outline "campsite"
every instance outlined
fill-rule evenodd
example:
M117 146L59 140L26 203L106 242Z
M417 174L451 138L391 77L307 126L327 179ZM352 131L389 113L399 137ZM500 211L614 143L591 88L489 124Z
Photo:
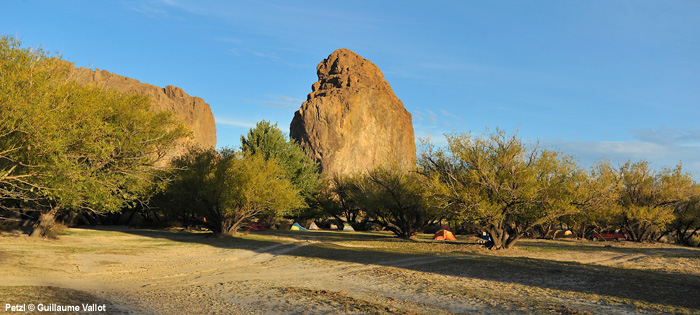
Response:
M222 1L147 0L143 1L4 1L0 9L0 306L6 313L221 314L700 314L700 39L700 1L447 1L437 4L427 1Z
M57 304L95 303L105 305L110 314L146 313L287 314L459 314L474 313L601 314L700 313L700 249L667 244L650 244L622 241L604 242L570 239L525 239L508 252L485 249L477 237L458 235L456 241L433 241L433 234L419 234L415 240L400 239L387 232L370 232L281 230L251 231L236 237L211 237L210 233L175 230L153 230L103 226L91 228L70 228L57 241L18 235L5 235L0 245L0 258L4 267L0 272L3 283L0 292L1 300L12 304L32 303Z

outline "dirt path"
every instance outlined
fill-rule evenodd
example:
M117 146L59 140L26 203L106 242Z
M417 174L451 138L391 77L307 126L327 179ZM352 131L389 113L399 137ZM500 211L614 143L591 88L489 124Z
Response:
M489 279L480 275L490 259L472 253L428 255L408 255L377 251L361 242L302 240L283 237L241 240L214 240L198 235L168 238L130 231L98 231L76 230L75 234L68 235L57 241L38 240L22 237L0 239L0 260L7 268L0 269L3 285L55 286L90 292L115 303L115 312L138 313L298 314L315 313L329 314L364 313L429 314L476 313L584 312L618 314L637 313L635 307L609 302L603 303L595 297L530 284L532 280ZM581 262L605 265L632 262L645 258L644 254L618 254L612 252L591 258L591 254L574 253L585 257ZM516 256L527 252L521 250L512 254ZM546 254L534 251L531 256Z

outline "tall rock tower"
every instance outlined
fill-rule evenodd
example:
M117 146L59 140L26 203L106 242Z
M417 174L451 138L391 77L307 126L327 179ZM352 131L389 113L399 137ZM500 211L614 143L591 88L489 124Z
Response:
M347 49L338 49L331 54L317 66L318 81L312 85L312 92L308 94L307 99L295 114L290 126L290 137L299 142L316 161L320 162L323 172L346 174L370 169L380 165L395 163L404 166L414 166L416 159L416 149L411 115L396 96L380 70L376 65Z

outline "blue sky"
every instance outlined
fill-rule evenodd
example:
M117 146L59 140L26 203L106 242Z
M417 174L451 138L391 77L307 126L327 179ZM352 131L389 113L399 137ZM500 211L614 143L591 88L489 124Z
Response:
M112 1L24 1L0 1L0 33L18 37L27 46L39 46L83 67L99 68L158 86L175 85L209 103L217 121L218 146L237 146L240 136L261 119L275 122L287 133L290 121L316 80L315 66L337 48L348 48L377 64L413 118L416 137L429 137L437 144L445 143L442 134L457 131L483 132L487 128L501 128L577 157L584 167L603 157L618 162L646 159L657 168L673 166L682 160L685 169L700 176L700 1L646 0L536 1L199 1L170 0Z

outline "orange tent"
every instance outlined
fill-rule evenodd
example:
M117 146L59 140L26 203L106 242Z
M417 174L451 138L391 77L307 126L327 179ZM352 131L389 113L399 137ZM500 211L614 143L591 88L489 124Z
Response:
M452 232L443 229L441 230L440 230L434 234L434 240L455 240L456 242L456 239Z

